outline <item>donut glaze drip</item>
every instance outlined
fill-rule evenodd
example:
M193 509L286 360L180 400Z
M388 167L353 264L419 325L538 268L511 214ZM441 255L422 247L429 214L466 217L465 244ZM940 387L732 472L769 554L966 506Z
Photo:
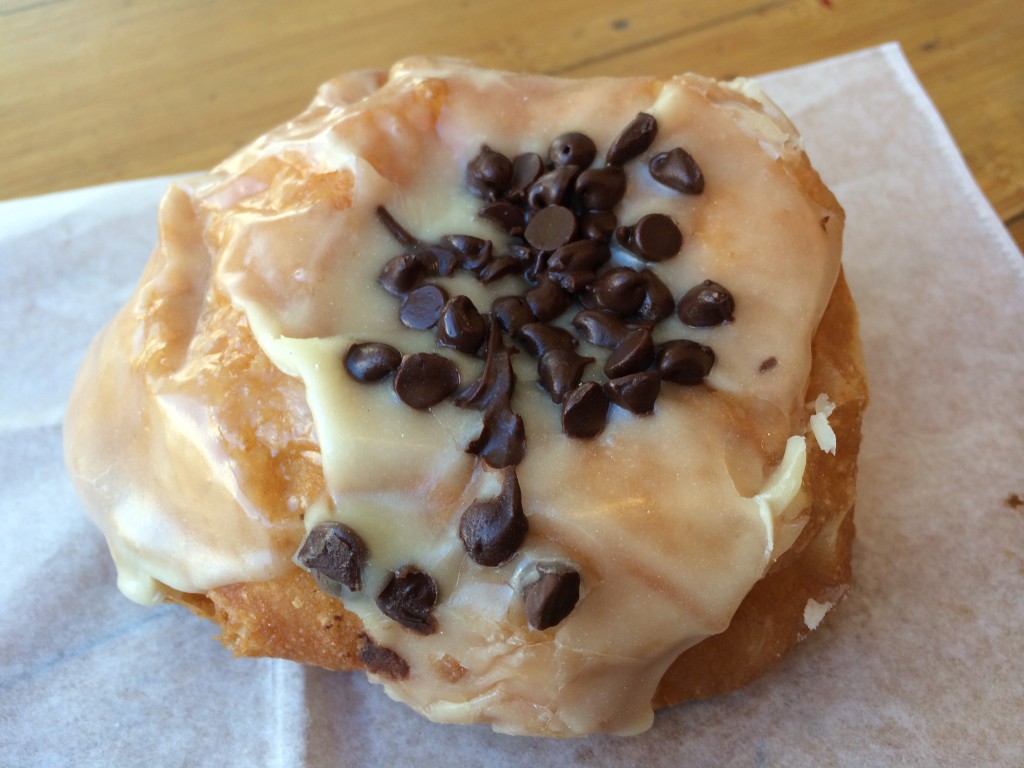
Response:
M666 668L683 650L726 628L740 601L801 532L808 502L803 486L811 341L839 272L842 211L816 184L792 125L748 83L719 84L699 77L573 81L486 71L450 60L412 59L390 70L343 76L323 85L309 109L202 176L172 187L160 208L160 243L133 298L92 346L70 406L66 434L69 466L90 514L108 538L124 593L138 602L155 603L171 590L188 593L285 574L309 530L338 522L365 544L358 592L338 586L336 593L364 625L372 675L390 694L439 722L486 722L502 732L562 736L643 731L652 723L651 698ZM384 344L406 355L444 352L466 384L481 377L483 357L436 346L433 333L412 327L378 279L385 264L403 251L377 215L382 206L417 239L434 242L454 233L490 241L503 253L509 236L478 211L483 201L465 185L466 167L486 144L507 157L548 152L554 138L583 132L602 154L640 113L655 117L659 129L648 147L646 127L616 152L629 157L620 222L667 214L683 233L682 250L666 260L641 264L636 252L612 244L612 264L651 269L677 299L707 279L730 288L735 315L722 325L692 328L674 313L654 328L654 343L681 338L714 348L714 366L701 386L662 385L651 414L612 404L604 431L592 439L570 439L529 355L513 354L514 408L526 424L526 453L516 470L529 531L512 556L485 565L470 558L458 532L463 512L481 500L500 498L504 476L464 450L480 431L480 414L445 401L422 410L404 405L389 384L367 386L346 373L346 354L356 344ZM700 163L702 193L685 195L652 178L648 160L681 146ZM520 276L484 283L457 273L438 284L484 309L498 296L523 292ZM584 370L584 382L598 375L609 350L584 338L577 351L601 362ZM395 583L417 590L415 604L391 598ZM560 239L555 220L526 236ZM395 356L374 348L367 370ZM576 334L569 313L552 322ZM577 598L564 618L558 599Z

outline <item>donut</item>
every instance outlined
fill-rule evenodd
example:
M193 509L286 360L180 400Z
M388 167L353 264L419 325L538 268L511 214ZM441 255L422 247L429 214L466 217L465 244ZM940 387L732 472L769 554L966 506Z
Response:
M487 723L498 732L558 737L639 733L651 726L656 708L730 691L756 678L814 629L848 591L860 420L868 398L855 309L840 266L844 211L810 165L795 127L752 81L717 82L703 77L566 79L486 70L463 61L415 57L384 71L347 73L322 85L309 108L204 174L172 185L160 204L158 244L131 299L89 347L64 422L66 461L84 507L106 537L123 594L140 604L176 603L219 625L221 642L239 656L274 656L335 670L363 669L391 695L438 723Z

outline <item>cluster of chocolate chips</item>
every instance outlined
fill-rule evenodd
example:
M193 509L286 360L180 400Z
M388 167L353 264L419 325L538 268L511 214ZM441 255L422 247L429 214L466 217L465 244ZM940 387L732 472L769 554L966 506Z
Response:
M712 348L684 338L653 342L654 327L675 312L684 325L710 327L733 320L734 302L729 290L707 279L677 299L652 269L610 265L612 240L645 265L676 257L685 237L671 217L655 212L621 225L614 210L626 192L625 164L647 152L658 130L654 117L641 112L611 144L602 167L593 167L598 148L582 133L565 133L551 142L546 160L532 151L510 158L486 146L468 163L465 179L468 190L485 201L477 213L508 234L508 246L499 254L492 241L463 234L445 235L437 242L420 241L381 207L377 218L404 250L384 264L378 283L400 302L399 319L408 328L433 332L438 347L484 358L481 376L464 389L456 363L441 353L403 354L392 346L373 341L351 345L343 361L348 374L361 383L379 382L390 375L396 396L413 408L426 409L452 397L456 406L481 411L483 427L465 449L504 474L498 497L474 501L461 515L458 534L469 557L482 566L495 567L507 562L520 548L529 529L514 468L525 456L526 435L522 417L511 408L515 382L510 356L522 350L537 360L538 382L561 410L562 430L570 438L591 438L603 431L611 403L637 414L652 413L663 382L687 386L700 385L716 361ZM325 534L312 532L296 558L316 575L356 590L366 548L350 528L331 522ZM438 597L432 577L409 565L394 573L375 601L382 612L413 631L427 635L438 629L431 611ZM538 568L522 591L529 623L538 630L557 625L572 611L579 597L580 575L572 568ZM689 196L703 193L705 179L698 164L684 148L677 147L653 156L647 165L653 180ZM513 274L522 277L522 292L498 296L484 313L465 295L452 296L433 279L452 276L458 269L469 273L485 284ZM604 382L582 380L594 358L578 354L578 337L609 351L603 365ZM571 310L573 332L552 323Z

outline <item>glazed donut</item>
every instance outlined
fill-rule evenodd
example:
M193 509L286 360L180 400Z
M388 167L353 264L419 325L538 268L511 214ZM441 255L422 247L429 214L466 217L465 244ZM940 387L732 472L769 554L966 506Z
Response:
M68 466L87 510L107 537L123 593L139 603L177 602L220 625L224 644L241 656L278 656L335 670L363 668L392 695L439 722L484 722L501 732L556 736L639 732L651 726L654 708L734 689L767 669L843 597L849 583L857 452L867 392L854 306L840 269L843 210L810 166L794 127L751 81L720 83L700 77L569 80L483 70L461 61L421 58L328 81L307 110L203 175L171 186L159 209L159 242L134 295L86 354L64 429Z

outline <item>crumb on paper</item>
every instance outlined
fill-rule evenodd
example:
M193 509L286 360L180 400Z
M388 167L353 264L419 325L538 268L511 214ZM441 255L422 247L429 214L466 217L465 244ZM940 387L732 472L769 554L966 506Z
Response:
M828 601L820 603L812 598L809 598L804 610L804 622L808 629L812 631L816 629L824 617L833 606L833 603Z
M827 419L833 412L836 406L825 393L820 393L814 403L815 412L810 418L809 425L819 447L822 451L834 455L836 451L836 436Z

